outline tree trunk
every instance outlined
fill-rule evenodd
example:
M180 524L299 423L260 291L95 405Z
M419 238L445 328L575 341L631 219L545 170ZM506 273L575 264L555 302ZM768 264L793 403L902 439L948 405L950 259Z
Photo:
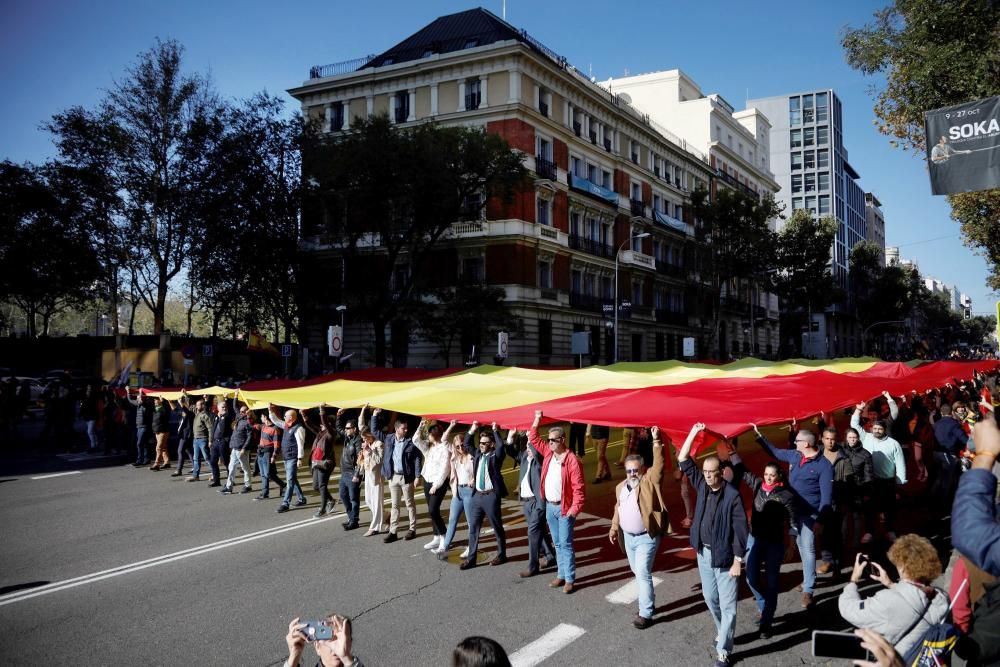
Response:
M134 336L134 323L138 301L136 300L130 300L130 313L128 331L129 336Z
M193 283L189 280L189 300L187 310L187 328L186 335L190 338L192 335L192 328L193 314L195 306L194 291Z
M118 336L120 329L120 325L118 309L120 305L118 275L117 268L111 269L111 274L109 282L110 290L109 300L111 320L113 335Z
M165 307L165 303L167 295L167 281L162 277L157 287L156 300L153 315L153 334L158 335L164 332Z

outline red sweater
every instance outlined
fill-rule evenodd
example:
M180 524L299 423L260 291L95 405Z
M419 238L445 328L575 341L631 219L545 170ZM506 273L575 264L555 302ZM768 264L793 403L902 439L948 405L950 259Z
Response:
M585 486L583 468L577 456L572 451L567 450L561 467L562 479L561 515L565 516L569 514L577 515L582 511L585 500ZM528 434L530 443L536 451L544 456L541 470L540 489L544 490L545 479L553 453L547 442L540 438L535 427L530 427Z

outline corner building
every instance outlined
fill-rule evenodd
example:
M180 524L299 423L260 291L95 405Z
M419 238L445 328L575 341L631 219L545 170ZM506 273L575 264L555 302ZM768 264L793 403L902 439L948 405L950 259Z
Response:
M486 10L476 9L442 17L378 56L310 69L310 79L288 92L300 102L303 115L322 121L327 133L349 132L354 118L383 113L402 127L427 121L480 127L504 137L523 159L534 181L511 202L488 201L481 220L455 223L440 245L444 285L474 282L500 287L519 324L510 334L507 364L577 365L578 357L570 352L573 332L590 332L591 347L583 363L613 363L615 351L613 321L616 255L619 300L618 361L681 359L683 337L696 338L695 357L707 357L705 323L712 322L695 262L696 236L689 195L698 187L708 189L716 173L706 156L603 87L586 78L558 54ZM440 366L437 349L411 336L405 327L392 327L390 345L396 365ZM342 273L338 240L323 237L316 226L303 219L301 247L307 261L328 264L334 281ZM309 349L324 349L326 326L340 322L335 301L303 317ZM370 361L371 324L352 321L348 313L344 349ZM497 352L494 341L479 356L486 362ZM405 259L393 271L408 271Z

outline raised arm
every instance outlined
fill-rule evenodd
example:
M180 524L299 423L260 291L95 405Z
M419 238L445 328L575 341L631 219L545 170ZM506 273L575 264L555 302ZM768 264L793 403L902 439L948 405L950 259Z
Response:
M704 423L698 422L693 425L682 446L678 454L678 462L682 463L688 460L689 458L691 448L695 439L700 432L704 431L706 427Z
M413 442L422 453L426 455L429 448L428 423L426 419L422 418L413 436Z
M801 458L801 454L796 450L783 450L776 447L761 433L756 425L751 423L750 425L753 429L756 435L756 440L764 449L768 451L773 458L789 463L797 463Z
M535 417L533 422L528 431L528 445L537 457L544 458L545 452L549 450L538 434L538 430L543 414L541 410L535 412Z
M378 417L381 412L381 408L373 408L369 426L371 432L377 440L384 442L387 436L386 432L379 429L378 424Z
M857 404L850 420L850 426L862 434L863 432L860 421L860 416L866 405L867 404L863 401Z
M664 448L661 440L659 427L655 426L651 426L650 431L653 441L653 464L649 471L646 473L657 486L661 484L665 464L664 459Z
M452 419L442 435L441 440L442 444L448 445L453 431L457 423L457 420Z
M506 456L506 451L503 440L496 422L492 422L492 433L496 454L495 454L498 470L502 465Z
M893 420L897 420L899 413L899 409L897 404L891 395L888 391L883 391L882 394L885 398L889 407L890 417Z

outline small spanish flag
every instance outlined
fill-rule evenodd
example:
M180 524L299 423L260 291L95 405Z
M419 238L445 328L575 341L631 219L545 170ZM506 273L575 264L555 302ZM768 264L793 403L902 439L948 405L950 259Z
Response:
M279 350L273 345L262 335L259 332L251 331L248 338L248 350L253 351L264 352L276 356L280 356Z

